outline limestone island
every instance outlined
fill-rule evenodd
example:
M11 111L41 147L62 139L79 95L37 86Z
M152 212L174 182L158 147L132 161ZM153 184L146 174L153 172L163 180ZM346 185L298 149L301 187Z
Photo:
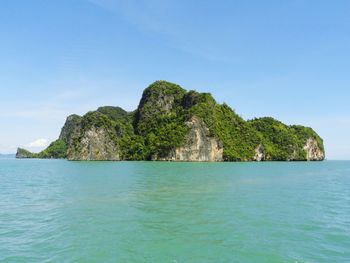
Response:
M144 90L143 94L138 107L135 111L128 112L119 107L106 106L87 113L83 116L71 115L67 118L58 139L50 144L46 149L38 153L32 153L19 147L15 158L59 158L71 160L107 160L112 161L131 160L215 162L226 161L322 161L325 157L323 141L320 137L312 128L296 125L289 126L269 117L255 119L246 121L237 114L226 104L218 104L210 93L201 93L194 91L187 91L178 85L164 81L156 81Z

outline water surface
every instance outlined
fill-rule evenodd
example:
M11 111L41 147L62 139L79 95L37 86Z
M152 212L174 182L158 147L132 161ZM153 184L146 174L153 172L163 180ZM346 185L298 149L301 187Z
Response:
M72 162L60 160L30 160L0 159L0 262L163 262L167 263L200 262L350 262L350 161L331 161L312 163L174 163L148 162Z

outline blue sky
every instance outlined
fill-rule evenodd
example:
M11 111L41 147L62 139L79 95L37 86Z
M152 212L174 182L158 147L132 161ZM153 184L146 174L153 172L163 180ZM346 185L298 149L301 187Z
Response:
M187 89L193 89L203 92L211 92L218 102L226 102L245 118L272 116L288 124L301 124L313 127L325 140L328 159L350 159L350 73L350 1L294 0L259 1L151 0L128 1L98 0L3 0L0 4L0 104L0 153L14 153L17 146L23 146L37 152L48 142L57 138L67 115L73 113L82 114L103 105L117 105L131 111L136 108L144 88L155 80L162 79L177 83Z

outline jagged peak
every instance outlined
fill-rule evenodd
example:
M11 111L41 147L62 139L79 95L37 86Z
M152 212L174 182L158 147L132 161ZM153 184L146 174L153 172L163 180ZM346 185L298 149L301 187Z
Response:
M80 119L81 117L81 116L76 114L72 114L68 116L67 119L67 120L70 119L68 120L76 119Z
M71 134L76 126L76 125L80 123L82 119L82 117L76 114L72 114L67 117L64 125L61 130L59 137L59 139L65 141L66 143L70 140Z
M176 92L176 91L180 92L184 92L187 90L183 89L180 85L167 81L163 80L157 80L148 86L144 91L144 93L157 91L161 91Z
M102 106L104 107L99 107L97 110L97 112L99 112L105 115L114 121L118 121L125 120L130 116L130 112L125 111L123 108L115 106Z
M168 82L163 80L159 80L154 82L146 88L143 92L138 108L138 110L142 109L148 102L152 103L155 101L159 100L163 100L167 98L172 98L172 102L176 99L182 98L182 97L186 92L187 91L180 86L174 83Z
M200 103L206 103L211 105L215 105L217 103L211 94L212 93L201 93L194 90L191 90L184 94L182 101L182 106L186 109L188 109Z
M103 113L104 111L111 110L117 111L123 113L127 113L127 111L122 108L118 106L102 106L100 107L96 110Z

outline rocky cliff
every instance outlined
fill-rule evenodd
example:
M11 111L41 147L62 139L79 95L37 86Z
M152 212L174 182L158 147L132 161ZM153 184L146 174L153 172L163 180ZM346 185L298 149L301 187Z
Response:
M156 81L144 91L137 110L129 113L118 107L106 106L81 116L73 115L68 117L61 131L59 139L50 144L48 148L39 153L31 153L19 147L16 158L65 158L69 160L153 160L176 161L298 161L318 161L326 158L322 139L310 128L299 126L288 126L272 118L263 118L247 121L238 116L227 104L218 104L209 93L199 93L195 91L187 91L175 84L164 81Z
M193 161L208 162L223 161L223 147L221 141L216 138L211 136L208 128L202 120L195 116L185 123L188 128L188 131L184 138L183 142L180 146L175 148L169 152L168 156L159 157L157 156L153 156L153 160L180 161Z
M306 153L306 160L311 161L315 161L322 160L325 158L325 154L323 150L321 148L319 144L315 138L309 137L311 138L308 138L303 148Z
M67 158L70 160L120 160L118 143L117 142L117 134L115 128L115 124L105 115L98 111L88 113L82 117L76 115L72 115L67 118L66 122L61 131L60 139L65 141L68 146L67 151Z

